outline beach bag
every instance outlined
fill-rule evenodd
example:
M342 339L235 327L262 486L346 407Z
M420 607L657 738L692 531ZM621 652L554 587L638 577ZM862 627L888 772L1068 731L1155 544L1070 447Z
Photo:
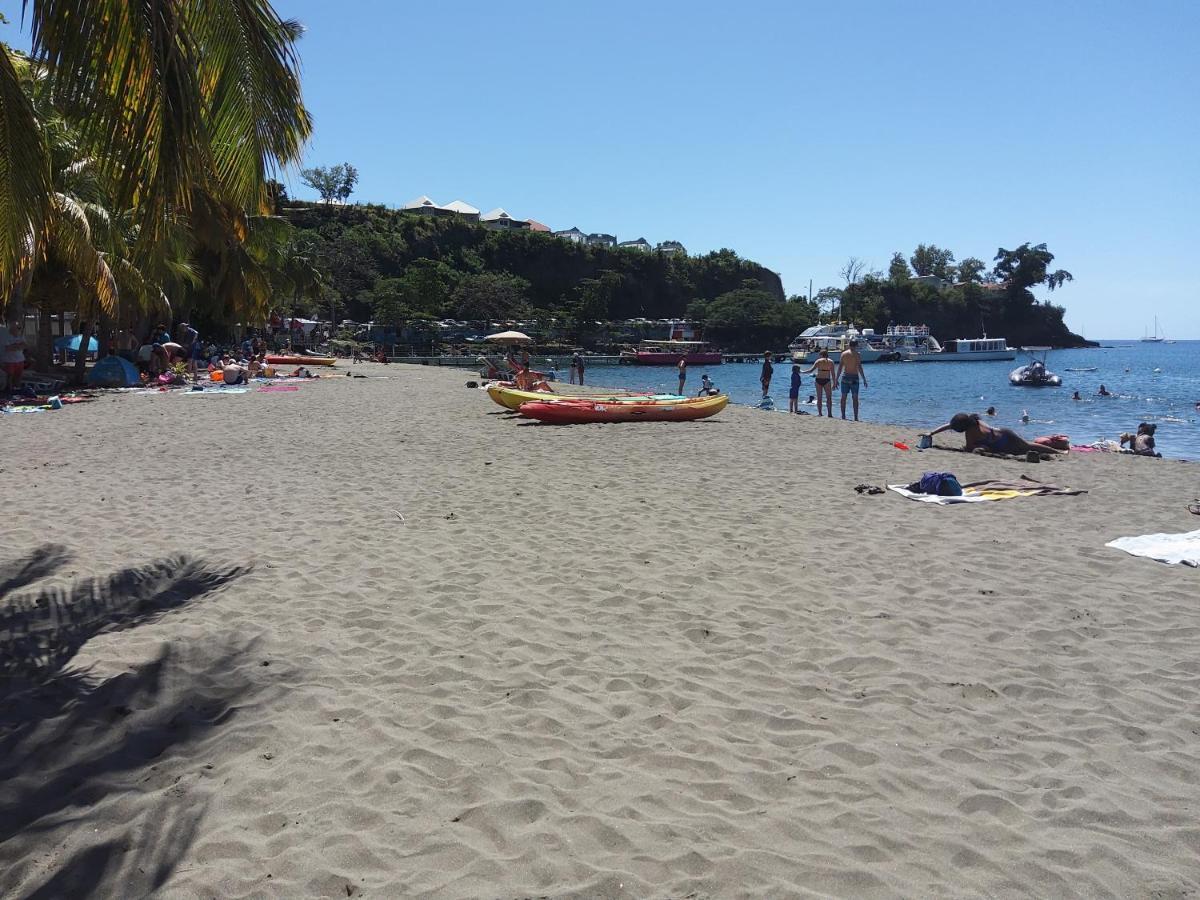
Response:
M959 496L963 495L963 489L956 477L952 473L942 472L925 472L919 481L908 486L908 490L919 493L941 496Z
M1034 439L1033 443L1061 450L1069 450L1071 445L1069 437L1061 434L1042 436Z

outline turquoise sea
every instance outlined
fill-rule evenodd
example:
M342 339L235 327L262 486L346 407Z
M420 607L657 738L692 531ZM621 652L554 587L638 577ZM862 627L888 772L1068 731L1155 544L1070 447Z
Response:
M861 419L925 429L946 422L956 411L983 412L989 406L997 407L994 421L1030 437L1051 433L1066 433L1078 444L1117 436L1144 421L1157 423L1156 446L1165 457L1200 459L1200 341L1155 344L1132 341L1103 341L1101 348L1051 351L1047 367L1064 378L1062 388L1021 388L1008 385L1007 374L1027 358L1021 353L1014 362L918 363L878 363L866 367L870 385L861 392ZM704 371L737 404L756 405L761 395L758 381L761 362L690 368L686 392L697 392ZM674 392L677 372L671 367L622 367L591 368L588 379L606 386ZM771 395L778 412L786 414L790 364L776 363ZM811 376L803 377L801 401L815 393ZM1101 383L1114 395L1106 398L1096 395ZM1082 401L1071 400L1074 391L1081 393ZM1030 420L1026 425L1020 419L1027 410ZM839 398L835 388L835 409Z

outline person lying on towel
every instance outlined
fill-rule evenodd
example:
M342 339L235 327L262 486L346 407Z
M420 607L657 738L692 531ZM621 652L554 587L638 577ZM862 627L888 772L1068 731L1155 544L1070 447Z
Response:
M1018 455L1030 452L1059 454L1068 452L1043 445L1034 444L1027 441L1011 429L994 427L981 422L979 414L958 413L951 418L950 422L935 429L928 435L932 447L932 438L939 433L949 430L964 434L966 451L973 451L979 449L994 453Z

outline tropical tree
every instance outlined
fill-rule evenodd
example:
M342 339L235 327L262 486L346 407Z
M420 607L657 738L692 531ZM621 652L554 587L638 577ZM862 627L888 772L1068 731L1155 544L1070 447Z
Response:
M349 198L358 180L358 170L351 164L347 162L329 167L314 167L301 170L301 179L308 186L317 191L324 203L331 204L336 200L343 203Z
M122 0L26 1L34 63L44 68L46 84L56 106L66 111L77 132L80 153L105 188L110 210L126 211L132 265L152 281L171 272L181 225L195 237L198 250L233 266L219 271L223 287L242 274L253 280L259 275L232 246L252 239L251 216L268 213L268 180L282 166L296 160L312 125L301 100L295 44L302 30L296 22L280 20L267 0L146 0L135 4ZM6 48L0 54L0 297L7 301L34 267L43 263L49 240L81 247L83 219L58 201L52 183L51 151L21 79L19 59ZM96 294L101 308L113 301ZM259 293L252 283L240 292Z
M951 280L951 265L955 259L955 255L952 251L940 248L933 244L920 244L913 253L910 259L913 271L919 276L935 276L944 280Z

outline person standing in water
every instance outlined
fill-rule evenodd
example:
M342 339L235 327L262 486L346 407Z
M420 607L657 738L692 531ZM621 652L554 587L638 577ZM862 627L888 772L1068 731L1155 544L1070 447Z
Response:
M857 348L859 342L855 339L851 339L848 348L842 352L837 369L836 377L840 385L841 400L840 405L842 419L846 419L846 402L848 393L853 395L853 406L854 420L859 421L859 393L860 385L867 388L869 385L862 367L862 360Z
M763 362L760 377L760 383L762 387L762 395L763 399L767 399L769 395L770 384L773 376L772 354L768 351L764 351L763 356Z
M798 414L799 398L801 383L801 373L799 364L793 364L791 372L789 391L789 413Z
M682 355L679 360L678 365L678 387L677 394L683 396L687 372L687 362L686 355Z
M815 372L816 400L819 416L823 415L822 410L822 398L826 401L829 418L833 415L832 398L832 387L835 371L835 364L829 358L828 349L822 349L813 364L809 369L803 371L802 374L811 374Z

